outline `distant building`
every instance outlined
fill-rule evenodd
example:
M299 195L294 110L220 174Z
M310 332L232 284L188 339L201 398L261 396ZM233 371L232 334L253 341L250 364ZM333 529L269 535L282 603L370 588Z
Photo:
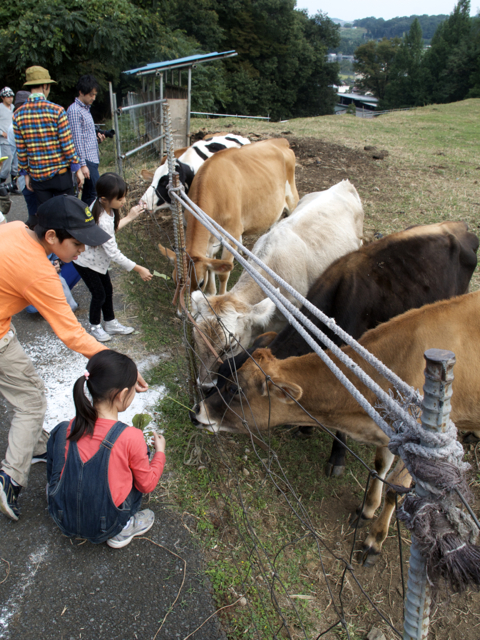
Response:
M330 53L328 54L327 55L327 61L330 62L339 62L347 60L353 63L355 59L353 55L345 55L341 53Z
M357 110L356 114L360 117L365 113L365 117L370 117L377 107L378 103L378 99L372 96L364 95L356 93L349 93L337 91L338 102L334 109L335 113L340 115L345 113L350 104L354 104Z

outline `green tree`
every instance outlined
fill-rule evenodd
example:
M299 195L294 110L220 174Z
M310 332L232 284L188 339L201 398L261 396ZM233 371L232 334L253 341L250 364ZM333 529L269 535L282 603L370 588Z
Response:
M20 89L23 83L25 68L34 65L45 66L59 85L54 85L54 100L67 105L73 98L73 89L79 76L86 73L93 73L104 88L109 80L118 83L121 71L148 62L153 58L174 54L185 42L186 38L181 32L173 33L162 24L158 17L137 6L128 0L16 0L2 4L0 10L0 74L13 89Z
M470 16L470 0L459 0L449 18L438 27L432 39L431 47L426 54L424 63L425 73L425 85L429 102L443 103L464 99L469 92L472 72L474 72L475 62L471 57L470 39L472 34L472 20Z
M385 91L385 95L379 106L383 109L399 108L424 104L426 97L424 92L423 77L423 62L424 48L422 31L419 20L415 19L411 26L409 31L404 37L394 59L391 77Z
M472 27L471 31L469 56L473 62L473 67L470 76L470 87L467 96L469 98L480 98L480 15L477 15L472 21Z
M401 41L398 37L388 40L385 38L379 42L369 41L356 49L355 54L354 71L361 76L356 81L356 85L360 88L367 91L371 91L378 99L383 100L389 82L391 78L395 63L395 59L401 45Z
M203 0L193 4L188 0L177 0L176 9L172 18L174 27L185 29L187 35L196 38L205 50L218 49L235 49L239 55L222 63L227 72L226 78L230 96L224 110L246 115L270 115L275 119L287 118L293 115L316 115L333 112L335 96L330 86L337 81L338 65L326 63L326 51L338 44L338 27L326 16L322 14L309 18L306 12L295 10L295 0L231 0L227 3L214 0ZM206 23L199 27L202 18Z

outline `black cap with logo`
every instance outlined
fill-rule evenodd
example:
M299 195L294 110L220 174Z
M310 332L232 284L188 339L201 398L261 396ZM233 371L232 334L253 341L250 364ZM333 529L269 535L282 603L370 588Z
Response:
M84 202L73 196L65 195L61 195L50 199L38 207L37 213L38 223L45 229L63 229L69 232L73 238L88 246L100 246L112 238L95 223L93 216L89 208Z

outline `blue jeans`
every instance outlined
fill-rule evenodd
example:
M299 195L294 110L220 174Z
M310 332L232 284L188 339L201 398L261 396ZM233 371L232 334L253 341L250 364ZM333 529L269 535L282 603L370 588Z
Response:
M37 198L34 192L29 190L25 187L22 191L22 193L26 202L29 217L27 223L30 226L35 219L38 206Z
M85 180L83 187L82 197L82 201L89 205L95 200L97 196L96 189L96 184L100 176L98 168L100 164L91 162L87 160L86 161L87 166L90 172L90 178Z
M65 462L66 435L69 422L65 421L56 426L52 432L47 444L47 460L48 506L50 514L63 533L69 537L78 536L96 544L104 542L120 533L130 518L141 508L142 493L133 486L128 498L118 507L113 503L108 482L108 467L111 450L119 436L128 426L120 422L116 422L103 440L97 453L84 464L81 460L76 442L70 441L67 458Z

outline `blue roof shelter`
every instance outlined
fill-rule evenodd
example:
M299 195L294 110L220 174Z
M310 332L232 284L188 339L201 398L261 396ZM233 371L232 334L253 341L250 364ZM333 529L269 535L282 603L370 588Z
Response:
M148 82L147 76L153 76L152 80L153 94L155 94L156 77L159 77L159 98L163 100L164 94L164 80L166 84L168 71L170 73L171 85L175 84L173 72L178 70L178 82L177 87L180 93L182 88L181 79L182 68L188 70L187 95L187 136L189 135L190 129L191 95L191 77L192 69L199 64L218 60L233 57L238 55L235 50L220 52L214 52L206 54L198 54L177 59L151 63L139 68L129 70L122 72L131 75L135 75L143 80Z

